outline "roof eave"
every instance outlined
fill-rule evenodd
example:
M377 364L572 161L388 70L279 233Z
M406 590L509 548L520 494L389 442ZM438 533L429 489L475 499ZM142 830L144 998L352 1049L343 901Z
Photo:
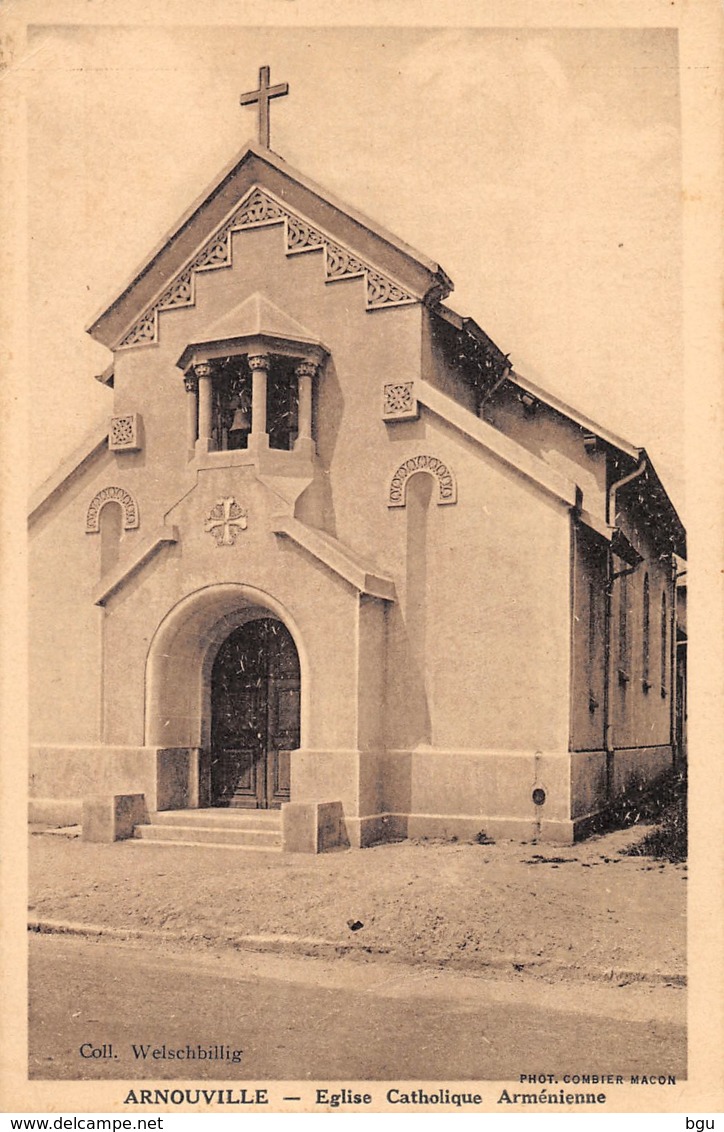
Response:
M279 352L299 353L321 365L331 351L316 339L275 334L263 331L258 331L248 334L230 337L201 340L188 344L176 362L176 366L185 372L196 363L230 355L269 351L270 353Z
M668 519L670 540L673 553L686 560L687 556L687 541L686 530L680 517L665 488L646 450L641 448L641 455L647 462L646 477L650 484L652 494L658 495L662 503L664 511Z
M591 433L612 447L634 460L641 460L643 449L632 444L588 417L566 402L540 387L512 368L508 380L533 396L582 428Z
M467 335L486 350L494 355L502 363L509 365L509 358L481 327L472 318L459 315L455 310L438 301L432 309L432 313L439 317L460 333Z
M111 388L114 386L114 370L115 362L113 361L99 374L95 375L95 380Z
M34 523L55 498L62 491L82 472L85 467L103 451L107 450L108 438L108 425L107 421L96 424L79 445L68 455L48 478L33 492L28 502L28 524Z

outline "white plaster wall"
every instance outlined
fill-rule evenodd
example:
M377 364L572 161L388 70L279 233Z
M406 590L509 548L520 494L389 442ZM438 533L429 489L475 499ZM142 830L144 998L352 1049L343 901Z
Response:
M388 563L394 554L393 572L399 584L400 606L391 611L388 665L388 746L402 749L422 743L445 749L483 748L565 750L568 746L568 713L570 636L570 521L567 508L429 413L413 426L390 425L390 441L398 451L389 464L390 471L406 457L422 451L441 458L457 475L458 503L441 506L431 501L427 523L425 656L410 656L406 623L420 616L418 606L409 603L405 588L405 567L407 508L389 508L385 525ZM422 711L430 718L426 731Z
M180 543L162 552L107 603L106 654L106 742L143 744L148 652L157 631L171 610L185 599L209 586L237 584L257 592L262 607L267 594L271 606L287 611L306 656L308 715L305 743L315 746L354 746L356 739L356 641L357 595L353 588L287 539L273 534L269 529L276 500L244 467L202 474L198 485L172 513L169 519L181 529ZM220 496L234 495L248 509L248 529L239 533L235 546L218 546L211 534L204 532L204 519ZM178 711L190 720L188 743L195 746L201 739L192 721L199 722L199 686L190 689L184 684L178 694L188 702L184 708L179 701ZM211 592L207 624L198 623L198 633L210 633L217 620L230 610L218 611ZM154 735L153 742L163 745L184 746L184 736L176 732L170 736ZM240 592L239 604L242 608L250 599Z
M32 523L29 538L29 682L31 743L91 743L99 741L101 726L100 674L103 615L93 603L91 593L100 576L100 534L85 534L86 512L95 493L104 486L124 484L111 455L100 453ZM124 532L124 541L131 542L134 532Z

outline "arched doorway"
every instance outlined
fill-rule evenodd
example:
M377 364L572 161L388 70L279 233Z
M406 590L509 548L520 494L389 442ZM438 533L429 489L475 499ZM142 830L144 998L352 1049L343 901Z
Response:
M296 663L293 671L277 674L291 677L290 684L277 679L275 665L271 664L272 703L292 725L278 729L285 744L275 748L282 753L271 773L289 788L289 759L283 752L308 745L311 677L300 631L289 611L267 592L237 582L213 584L188 594L170 609L157 628L149 647L146 670L145 745L164 751L161 795L174 797L173 809L184 805L204 807L211 805L212 709L212 681L214 665L225 642L244 626L267 618L278 627L274 637L285 631L285 654L293 652ZM261 805L280 806L278 788L276 800L249 798L244 804L253 808ZM185 792L188 802L176 800Z
M290 798L290 752L300 745L300 664L295 644L285 625L272 615L246 620L229 634L218 649L211 672L210 800L212 805L246 808L278 808Z

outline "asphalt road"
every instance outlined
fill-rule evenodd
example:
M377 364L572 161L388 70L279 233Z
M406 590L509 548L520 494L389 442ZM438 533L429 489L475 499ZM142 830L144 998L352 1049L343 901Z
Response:
M30 1077L34 1079L335 1080L510 1080L522 1073L623 1073L671 1074L686 1077L685 996L681 989L638 985L548 984L522 977L505 981L386 963L297 958L228 951L174 951L63 936L30 937ZM167 1050L199 1045L243 1050L238 1063L225 1059L181 1061L138 1054L141 1046L160 1047Z

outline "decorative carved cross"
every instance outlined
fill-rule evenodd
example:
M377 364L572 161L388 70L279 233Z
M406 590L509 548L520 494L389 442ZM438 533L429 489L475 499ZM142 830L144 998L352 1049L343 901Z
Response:
M230 546L234 545L238 531L247 529L248 512L239 506L233 497L226 497L219 500L213 508L206 519L204 528L205 532L213 534L218 546L226 545Z
M240 105L244 106L258 103L259 143L268 149L270 144L270 129L269 104L271 99L288 94L289 88L288 83L281 83L274 86L269 86L270 72L269 66L261 66L259 72L259 87L256 91L244 93L240 97Z

